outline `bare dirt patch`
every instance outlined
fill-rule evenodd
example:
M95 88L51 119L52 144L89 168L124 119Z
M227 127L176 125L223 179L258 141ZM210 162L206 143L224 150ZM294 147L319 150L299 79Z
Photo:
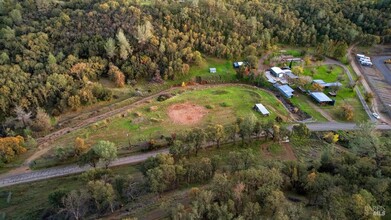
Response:
M195 124L201 121L201 120L208 112L206 108L202 106L200 106L190 103L179 103L181 104L177 104L171 105L168 109L168 114L171 119L174 123L180 124L189 125Z
M292 161L297 160L297 158L290 144L291 143L282 143L281 146L281 152L274 154L269 150L269 145L270 147L271 143L267 143L262 145L261 146L261 150L265 158L271 159L275 159Z

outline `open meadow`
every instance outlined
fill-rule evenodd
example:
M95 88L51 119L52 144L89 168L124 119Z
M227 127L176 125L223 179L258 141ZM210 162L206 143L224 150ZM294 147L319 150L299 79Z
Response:
M254 87L235 85L222 85L220 86L201 86L185 88L179 88L166 95L172 96L164 101L159 101L155 99L148 100L134 109L130 109L125 113L113 117L96 123L65 135L61 137L52 144L55 148L48 153L53 155L56 148L72 147L76 138L79 137L85 139L87 144L92 145L100 140L106 140L114 142L126 155L133 151L128 149L129 143L134 144L152 140L156 140L163 136L169 136L174 133L180 133L195 127L204 127L210 124L229 124L235 121L239 117L244 117L250 114L254 114L259 120L263 121L274 120L278 115L286 121L290 121L290 117L288 112L280 101L271 93ZM256 112L252 109L255 103L262 103L270 112L270 116L266 117ZM39 163L45 161L45 158L36 162Z

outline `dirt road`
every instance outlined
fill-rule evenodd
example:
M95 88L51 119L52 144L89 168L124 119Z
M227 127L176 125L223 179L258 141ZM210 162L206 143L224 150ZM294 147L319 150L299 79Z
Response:
M13 175L9 175L4 177L0 177L0 187L9 186L24 183L47 179L63 176L80 173L92 168L89 166L80 167L76 165L68 165L70 166L59 167L55 167L47 169L42 170L32 171L31 172ZM306 126L312 131L325 131L348 130L353 130L357 129L356 124L352 123L347 123L328 122L324 123L311 123ZM150 157L155 156L159 153L168 153L168 149L164 149L156 151L120 158L114 161L110 166L111 167L129 164L139 163L145 160ZM391 126L387 125L377 125L375 129L384 130L391 130ZM209 143L204 147L209 147L213 145L213 143ZM292 129L293 125L289 125L288 129Z
M380 106L382 102L386 105L382 99L391 97L389 90L383 88L390 87L385 81L384 83L382 78L377 75L381 73L374 73L377 71L371 67L363 67L356 62L355 54L353 53L354 45L348 48L348 58L351 65L356 74L361 77L361 83L366 91L376 95L372 102L372 112L375 112L379 114L383 123L391 124L391 120L386 114L382 114L380 110ZM387 108L390 106L384 106ZM376 58L374 60L376 63Z
M25 161L21 166L12 170L5 174L0 175L0 177L11 174L19 174L23 173L30 172L29 164L35 160L46 154L48 151L52 149L51 143L62 136L66 134L79 129L87 126L94 123L111 117L117 115L125 113L130 110L135 108L142 104L151 99L157 98L160 94L170 93L177 89L181 89L181 87L173 87L168 89L147 97L145 97L133 103L105 113L88 118L73 126L64 128L47 135L44 137L37 139L38 144L39 146L37 151L32 155L28 158ZM242 86L250 86L245 84L237 84L227 83L225 84L221 84L211 85L213 84L205 85L201 85L189 86L185 89L196 88L207 88L225 86L231 85ZM270 91L263 90L267 92L272 94Z

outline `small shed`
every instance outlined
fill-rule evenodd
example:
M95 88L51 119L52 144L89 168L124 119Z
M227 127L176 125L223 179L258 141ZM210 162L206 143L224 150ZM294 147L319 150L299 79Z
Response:
M294 90L289 86L287 85L279 85L281 86L277 86L277 87L282 94L287 98L292 98Z
M281 78L279 77L283 77L284 73L284 72L281 68L277 67L272 67L270 70L271 74L276 77Z
M239 68L245 63L240 61L238 62L234 62L233 65L234 68Z
M318 79L314 80L313 79L313 83L315 83L319 85L324 88L327 88L335 86L337 87L341 87L343 85L339 82L333 82L327 83L322 80Z
M309 94L311 95L310 96L317 102L322 105L325 104L333 105L335 104L335 100L333 100L327 96L327 95L322 92L313 92Z
M284 74L288 77L292 79L299 79L297 78L299 77L294 74L293 73L291 70L283 70Z
M211 68L209 69L210 73L216 73L217 72L216 68Z
M270 112L266 109L264 105L259 103L260 104L255 104L253 108L255 111L259 112L263 115L265 116L269 116L270 114Z

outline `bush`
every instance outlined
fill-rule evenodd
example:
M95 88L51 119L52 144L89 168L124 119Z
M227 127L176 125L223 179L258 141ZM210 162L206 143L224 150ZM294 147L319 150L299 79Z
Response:
M48 196L48 200L50 205L55 208L61 208L63 207L62 198L69 192L64 189L60 189L50 193Z
M99 100L103 101L107 101L111 100L112 96L112 91L106 88L105 88L101 85L95 85L93 88L92 92L95 97Z
M224 107L230 107L231 105L225 102L219 104L221 105L219 106Z
M213 105L209 105L209 104L205 106L207 109L213 109L215 107Z
M94 169L89 170L85 172L81 175L82 179L83 180L87 182L91 181L100 180L104 177L110 177L113 175L111 170L109 169L98 168L94 168Z

